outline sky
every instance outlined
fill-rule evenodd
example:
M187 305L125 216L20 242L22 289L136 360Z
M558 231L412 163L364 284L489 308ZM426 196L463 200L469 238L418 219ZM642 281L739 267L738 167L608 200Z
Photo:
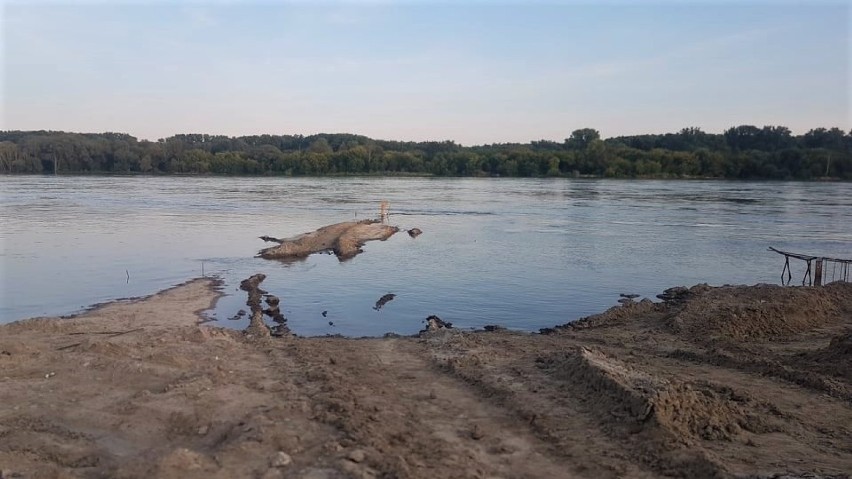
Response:
M829 2L805 1L607 1L603 2L371 1L274 2L210 1L93 2L0 0L0 108L0 130L57 130L81 132L124 132L149 141L185 132L228 135L350 133L391 140L452 140L465 145L566 139L575 129L593 127L606 136L675 132L690 125L715 133L737 125L784 125L798 135L818 126L852 129L852 37L852 0Z

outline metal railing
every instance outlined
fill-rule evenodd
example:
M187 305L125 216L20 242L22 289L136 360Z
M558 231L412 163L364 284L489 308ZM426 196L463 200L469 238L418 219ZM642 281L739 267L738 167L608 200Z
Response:
M783 251L769 246L769 250L780 254L785 257L785 263L781 275L781 281L782 285L789 285L792 278L790 263L790 258L793 258L805 261L807 266L802 281L802 286L819 286L827 283L836 281L849 282L852 278L852 259L843 259L808 255Z

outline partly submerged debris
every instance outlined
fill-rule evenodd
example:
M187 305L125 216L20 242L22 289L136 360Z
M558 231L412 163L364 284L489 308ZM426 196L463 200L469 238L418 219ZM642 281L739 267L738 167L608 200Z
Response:
M250 321L249 326L245 329L247 334L258 336L282 336L290 333L286 325L286 319L279 309L280 299L276 296L269 294L258 286L267 277L263 274L255 274L241 282L240 288L248 293L248 299L246 303L249 307L251 311ZM274 328L270 329L263 320L263 315L268 315L278 324ZM263 309L261 301L264 294L266 297L267 309Z
M267 292L259 288L259 284L265 280L266 275L258 273L242 281L239 288L250 293L257 293L258 296L257 301L260 302L260 295L268 293Z
M407 231L410 237L415 238L423 233L419 228L412 228Z
M852 281L852 259L846 259L826 257L821 257L783 251L769 246L768 249L785 257L785 263L781 275L781 284L786 286L790 284L792 277L789 261L792 257L806 262L807 268L802 279L802 286L820 286L834 281L847 282ZM815 262L815 268L812 274L811 268L812 262Z
M271 307L276 307L278 306L280 302L280 298L274 295L268 294L266 296L266 300L267 304Z
M426 325L424 330L420 331L421 333L437 331L443 329L452 329L452 323L444 321L435 315L431 315L425 319Z
M326 226L309 233L305 233L288 239L282 239L266 236L260 236L264 241L280 243L276 246L261 250L258 255L267 259L291 259L309 256L310 254L331 251L341 260L350 258L362 252L361 248L367 241L378 240L384 241L400 230L398 227L386 225L377 220L364 220L338 223Z
M389 293L384 295L375 303L374 310L379 311L385 304L394 299L396 295L394 294Z
M266 301L269 307L262 312L270 317L277 323L282 324L287 321L286 319L280 310L280 300L276 295L266 294Z

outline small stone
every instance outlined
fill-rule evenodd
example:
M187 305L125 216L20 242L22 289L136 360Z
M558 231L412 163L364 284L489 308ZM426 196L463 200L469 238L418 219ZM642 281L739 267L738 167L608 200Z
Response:
M205 425L199 427L198 432L197 430L198 435L203 436L207 434L209 430L209 426Z
M355 449L348 454L347 457L350 461L357 463L361 463L366 459L366 455L364 451L359 449Z
M471 438L475 440L479 440L483 438L484 434L481 430L478 425L474 425L472 429L470 434Z
M279 451L270 461L270 467L283 467L287 466L292 463L292 459L289 455L282 451Z

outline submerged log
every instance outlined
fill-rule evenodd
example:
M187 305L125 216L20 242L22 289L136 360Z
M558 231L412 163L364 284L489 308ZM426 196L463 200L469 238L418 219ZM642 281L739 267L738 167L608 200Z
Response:
M391 293L389 293L384 295L378 300L377 300L373 309L377 311L381 310L382 307L390 301L394 299L396 295Z
M258 255L267 259L287 259L305 257L315 253L331 251L340 259L348 259L362 252L361 248L367 241L376 240L385 240L400 230L396 227L382 224L376 220L365 220L339 223L323 227L309 233L305 233L288 239L279 239L266 236L260 237L266 241L271 241L281 243L279 245L261 250Z

